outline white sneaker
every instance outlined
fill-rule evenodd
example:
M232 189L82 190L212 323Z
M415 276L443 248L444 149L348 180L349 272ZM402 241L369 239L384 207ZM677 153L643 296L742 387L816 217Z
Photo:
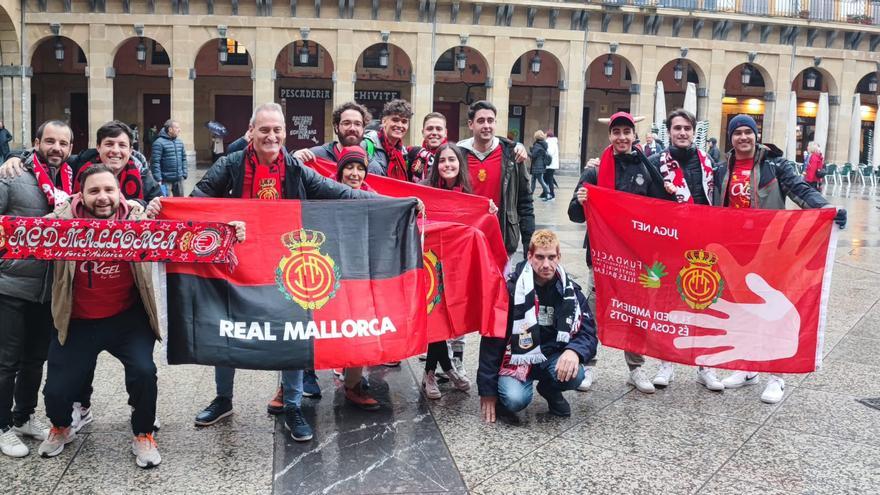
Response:
M72 421L71 426L74 432L77 433L85 426L94 420L90 407L85 409L79 402L74 402L72 410Z
M447 377L448 377L455 387L457 389L461 391L468 391L471 385L470 380L464 374L453 368L446 372Z
M29 453L28 447L20 440L11 427L0 433L0 450L5 455L10 457L19 458L27 456Z
M759 376L757 372L735 371L730 375L723 379L722 383L726 389L733 389L756 384L759 382Z
M468 377L462 360L457 357L451 358L451 362L453 366L453 369L457 371L460 376L464 377Z
M427 371L423 377L422 386L424 388L426 396L430 399L440 399L442 396L437 383L434 371Z
M775 375L771 375L765 388L761 396L762 401L769 404L775 404L781 401L784 396L785 383L783 379Z
M674 369L673 364L669 362L661 361L660 366L652 382L654 386L663 388L671 384L674 379Z
M38 449L38 453L43 457L54 457L60 454L66 445L72 442L76 437L76 433L72 427L52 427L46 440L41 443Z
M28 436L38 440L45 440L48 436L49 430L49 426L43 423L33 415L32 415L27 422L20 426L13 426L13 431L18 434Z
M723 391L725 387L724 383L718 378L715 372L712 368L698 368L696 382L703 385L709 390L714 391Z
M641 367L631 370L626 383L632 385L641 392L647 394L651 394L655 392L655 388L651 381L649 381Z
M590 366L584 366L584 378L578 386L577 389L579 391L585 392L589 390L596 378L596 372L594 367Z
M158 448L152 433L136 435L132 441L132 452L136 457L136 462L137 466L145 469L157 466L161 463L161 457L159 453Z

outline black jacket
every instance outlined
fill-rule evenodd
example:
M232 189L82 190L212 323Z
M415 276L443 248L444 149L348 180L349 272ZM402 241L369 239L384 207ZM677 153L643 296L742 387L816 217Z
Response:
M522 272L527 262L523 261L519 263L508 279L507 284L510 308L508 315L507 330L505 339L488 337L481 338L477 379L478 390L480 396L498 396L498 378L507 345L512 335L514 290L517 279ZM580 286L572 281L581 312L581 325L578 333L573 336L569 342L556 342L556 331L548 332L542 329L541 340L541 351L549 358L570 349L578 355L581 363L586 363L595 357L597 346L596 325ZM561 281L558 277L555 281L556 289L561 297L564 291ZM562 315L561 303L558 308L554 306L555 314Z
M531 162L530 173L533 175L543 174L546 170L547 165L551 163L551 158L547 152L548 146L545 140L537 140L532 146L529 152Z
M829 204L822 194L806 183L801 175L796 171L794 163L784 158L782 152L772 144L757 144L751 176L751 207L765 209L786 209L785 202L786 196L803 209L824 207ZM735 163L735 152L729 152L726 162L720 164L715 173L715 197L712 204L719 206L726 206L729 183L728 169Z
M650 164L647 158L639 151L635 151L631 154L615 155L616 175L615 173L616 190L664 200L675 200L674 196L667 193L664 188L663 181L658 168ZM599 168L587 167L583 172L577 184L568 209L568 216L572 222L585 223L586 219L583 207L577 200L577 190L586 184L598 185ZM588 235L585 235L584 244L586 251L586 259L588 266L592 266Z
M300 161L291 155L284 152L286 166L283 190L283 199L369 199L378 197L374 193L352 189L348 186L323 177L311 169L302 165ZM219 158L195 187L192 193L193 197L242 198L244 177L244 151L239 151Z

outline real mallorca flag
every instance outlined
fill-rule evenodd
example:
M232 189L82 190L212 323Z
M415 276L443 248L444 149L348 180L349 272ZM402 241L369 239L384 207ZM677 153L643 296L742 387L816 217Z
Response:
M187 198L163 200L162 218L246 222L247 240L236 248L237 266L180 264L167 264L168 336L168 361L172 364L192 363L269 370L306 368L319 369L380 364L400 360L426 351L426 293L420 238L416 223L416 201L399 199L323 201L268 201Z

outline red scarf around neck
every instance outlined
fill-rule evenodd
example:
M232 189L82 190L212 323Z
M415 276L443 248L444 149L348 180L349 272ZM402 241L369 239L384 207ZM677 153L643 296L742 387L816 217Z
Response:
M40 189L45 195L49 206L54 206L56 203L56 188L55 183L52 178L49 169L39 161L39 156L35 153L33 155L34 173ZM58 177L60 183L59 190L69 196L73 191L73 176L72 169L68 163L64 162L59 166Z
M406 160L403 154L402 143L398 143L398 146L393 145L383 129L380 129L377 134L381 145L388 157L388 163L387 176L398 180L409 181Z
M283 152L279 152L273 163L266 165L260 164L252 143L245 150L245 173L242 194L243 199L254 199L275 200L283 198L283 184L285 172L285 161Z
M135 199L144 200L144 189L142 177L138 167L131 158L117 177L121 190L125 199ZM79 171L74 182L74 192L81 192L81 187L79 178L83 171L96 164L101 163L99 160L94 162L87 162Z
M610 144L603 152L600 159L598 178L598 186L605 187L613 190L616 189L616 168L613 148Z

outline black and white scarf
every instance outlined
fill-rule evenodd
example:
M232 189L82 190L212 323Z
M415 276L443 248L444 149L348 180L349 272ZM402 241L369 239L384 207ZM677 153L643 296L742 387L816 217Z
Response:
M502 366L501 375L513 376L520 380L525 380L532 365L541 363L547 360L541 349L541 333L538 321L539 302L534 286L534 273L530 264L526 263L515 284L513 314L512 334ZM562 267L557 266L557 275L563 286L563 302L561 310L554 313L554 325L557 331L556 342L569 342L570 338L580 330L581 313L573 283L567 276Z

